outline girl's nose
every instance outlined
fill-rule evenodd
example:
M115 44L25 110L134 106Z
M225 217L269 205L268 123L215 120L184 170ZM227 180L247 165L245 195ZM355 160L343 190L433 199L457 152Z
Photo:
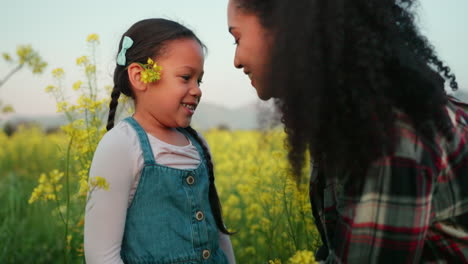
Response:
M199 99L201 97L202 93L202 92L199 85L197 84L196 86L195 84L191 90L191 95L192 95L197 98Z

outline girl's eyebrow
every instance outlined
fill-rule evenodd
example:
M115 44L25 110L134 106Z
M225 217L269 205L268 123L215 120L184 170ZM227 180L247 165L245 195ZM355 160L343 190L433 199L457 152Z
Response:
M188 65L184 65L184 66L177 67L177 69L188 69L192 71L196 72L199 70L195 67L193 67ZM202 73L204 72L202 69Z

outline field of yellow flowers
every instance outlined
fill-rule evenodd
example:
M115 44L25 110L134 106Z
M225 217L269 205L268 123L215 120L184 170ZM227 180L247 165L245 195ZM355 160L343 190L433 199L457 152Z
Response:
M0 263L84 263L83 250L83 223L87 194L98 188L113 188L103 179L98 177L89 179L88 172L95 148L104 133L103 114L108 104L107 96L100 96L96 74L96 65L92 57L82 56L75 61L82 69L86 80L77 80L72 87L78 98L75 102L66 101L64 82L65 71L58 67L51 72L57 82L45 88L57 101L57 111L65 114L69 121L58 133L44 134L39 128L24 128L9 136L0 131L0 198L2 202L0 209ZM281 130L263 131L241 131L211 130L201 132L209 143L215 168L216 183L222 204L225 221L229 229L237 233L231 237L238 264L305 264L316 263L312 254L319 245L320 240L312 218L308 196L307 175L303 175L297 184L289 172L284 143L285 135ZM93 33L87 40L93 52L100 39ZM123 107L121 114L132 108ZM125 105L123 98L120 105Z
M303 250L314 251L318 245L318 236L311 216L306 187L303 182L298 189L295 183L287 174L287 165L285 153L283 149L283 133L279 132L231 131L209 131L204 133L211 147L215 166L216 180L223 206L225 220L228 227L238 232L231 237L238 263L275 263L311 263L311 253ZM21 130L9 138L4 134L0 133L0 162L1 166L0 179L0 194L3 205L0 210L1 223L0 242L0 263L82 263L82 222L85 200L80 198L81 176L69 169L68 184L63 170L59 169L66 166L67 142L65 134L54 134L46 135L37 129ZM27 203L32 199L38 199L31 203ZM43 189L38 192L38 186Z

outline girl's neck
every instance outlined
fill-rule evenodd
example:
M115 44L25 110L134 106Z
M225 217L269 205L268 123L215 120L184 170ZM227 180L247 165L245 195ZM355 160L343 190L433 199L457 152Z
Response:
M137 112L132 116L140 125L145 131L147 133L157 138L162 141L172 145L181 146L185 146L190 144L189 140L180 132L175 128L171 127L167 127L161 124L158 120L153 117L149 117L144 115Z

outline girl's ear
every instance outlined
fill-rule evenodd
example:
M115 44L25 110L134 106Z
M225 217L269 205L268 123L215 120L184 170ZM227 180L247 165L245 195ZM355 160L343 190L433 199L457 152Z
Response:
M128 66L127 70L130 83L135 90L136 91L145 91L147 88L147 84L141 81L141 74L143 70L144 70L142 66L137 63L132 63Z

